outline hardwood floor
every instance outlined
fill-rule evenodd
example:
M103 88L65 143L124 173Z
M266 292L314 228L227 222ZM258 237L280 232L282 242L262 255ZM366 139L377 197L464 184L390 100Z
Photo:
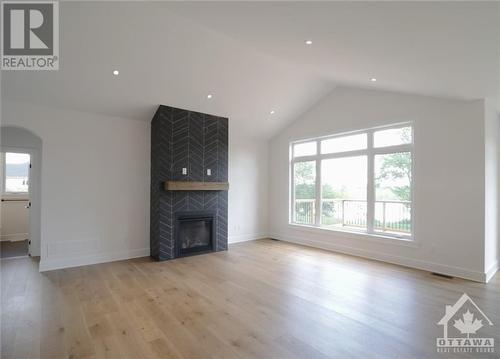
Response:
M39 273L36 262L30 259L2 260L1 358L132 358L438 358L452 355L436 353L436 337L442 336L442 328L436 324L444 314L446 304L452 305L466 291L496 326L480 328L482 336L494 337L497 343L496 352L500 354L500 278L498 274L488 285L462 280L440 278L425 272L271 240L261 240L231 245L228 251L158 263L146 258ZM494 357L495 354L461 354L461 357Z
M7 258L24 256L28 256L28 239L21 241L0 241L0 258Z

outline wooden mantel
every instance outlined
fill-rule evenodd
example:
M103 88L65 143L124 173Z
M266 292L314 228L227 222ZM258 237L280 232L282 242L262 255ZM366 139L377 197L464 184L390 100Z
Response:
M172 191L225 191L229 190L229 182L206 182L184 181L165 181L165 189Z

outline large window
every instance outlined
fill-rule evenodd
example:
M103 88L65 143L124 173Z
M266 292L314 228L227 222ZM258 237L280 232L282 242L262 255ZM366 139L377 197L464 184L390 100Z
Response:
M2 186L3 194L28 194L29 188L30 155L25 153L17 153L7 152L5 153L1 153L2 170L3 170Z
M412 127L407 124L371 129L348 134L291 143L292 158L291 163L292 184L291 202L291 222L295 224L313 226L405 238L412 238L412 158L413 142Z

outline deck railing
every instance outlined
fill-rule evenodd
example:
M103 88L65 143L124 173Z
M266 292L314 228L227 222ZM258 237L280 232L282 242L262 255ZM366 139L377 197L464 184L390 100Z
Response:
M351 227L366 227L367 213L367 202L362 200L332 199L322 199L321 204L321 226ZM374 225L374 229L378 231L404 233L411 233L411 202L407 201L375 201ZM315 199L297 199L295 202L295 222L303 224L315 224L316 204Z
M295 202L295 222L303 224L314 224L315 220L315 199L296 199Z

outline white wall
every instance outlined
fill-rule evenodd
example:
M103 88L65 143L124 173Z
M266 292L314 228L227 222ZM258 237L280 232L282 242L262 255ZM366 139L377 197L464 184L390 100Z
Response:
M230 184L229 197L228 229L229 233L229 243L233 243L243 241L267 237L268 229L268 142L266 141L245 138L238 134L236 129L232 129L230 123L229 130L229 180Z
M27 201L2 201L0 207L1 205L0 215L1 213L0 240L3 241L15 241L28 239L29 235L28 210L25 208L29 202Z
M108 261L118 259L149 255L150 144L150 123L89 113L44 107L12 101L2 101L2 125L20 126L37 134L43 141L42 189L41 264L42 270ZM235 242L265 237L267 233L267 142L247 138L230 124L229 175L230 186L229 197L229 242Z
M270 233L272 237L396 263L409 266L477 280L485 280L484 266L485 204L484 101L455 101L369 90L338 88L270 142L270 185ZM407 245L397 240L389 240L317 229L306 229L288 224L289 203L289 142L293 140L368 128L404 121L413 121L415 134L414 145L415 170L414 177L414 229L415 243Z
M3 125L21 126L35 133L43 140L41 206L41 270L138 256L149 255L149 224L150 128L149 123L80 112L42 107L3 100L2 113Z
M490 101L486 101L484 109L485 111L485 268L484 268L489 278L498 270L499 250L500 252L499 241L500 230L499 223L500 212L499 205L499 176L500 170L499 166L500 156L500 127L499 120L496 109Z

